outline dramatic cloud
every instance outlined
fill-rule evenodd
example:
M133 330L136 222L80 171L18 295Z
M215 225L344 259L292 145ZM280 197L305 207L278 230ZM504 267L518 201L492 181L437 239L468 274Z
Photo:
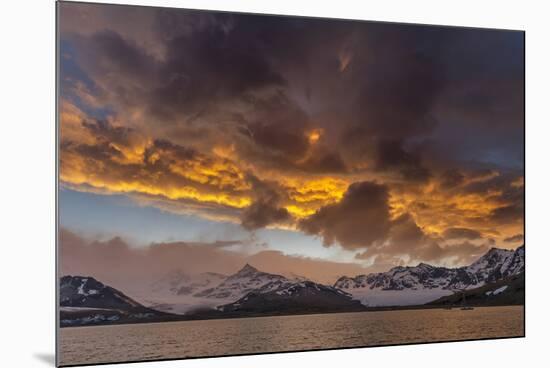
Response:
M382 241L375 243L365 251L355 256L359 259L373 260L377 262L381 261L392 264L416 264L420 262L440 263L445 260L444 264L453 266L460 265L469 264L483 254L493 245L490 241L486 242L479 242L475 243L468 240L458 243L427 234L418 226L410 214L403 214L391 222L391 227L389 232L387 238ZM464 232L462 232L458 238L464 238Z
M466 228L449 228L444 231L443 236L447 239L468 239L470 240L477 239L481 238L481 233L478 231Z
M385 171L388 170L397 170L404 179L412 181L426 181L430 178L430 174L429 170L422 166L419 156L405 151L402 147L403 143L399 141L378 141L375 155L376 159L375 164L376 169Z
M523 232L524 193L523 172L523 35L517 32L305 19L148 8L106 7L100 4L60 4L60 183L63 188L100 195L123 194L142 206L218 222L235 222L250 231L277 228L322 238L325 246L341 247L344 252L359 252L358 259L376 263L399 264L418 260L462 262L492 243L500 247L512 243L508 239Z
M389 207L388 200L389 194L386 186L372 182L360 182L351 184L340 202L320 208L315 214L300 222L299 227L308 234L323 236L324 245L329 245L339 242L343 247L352 249L365 247L386 236L390 228Z
M218 241L210 243L186 242L162 243L152 244L144 248L137 248L117 237L106 241L88 240L65 229L60 230L60 275L72 274L87 275L96 277L104 282L129 291L141 291L172 270L182 270L190 275L206 272L214 272L230 275L249 263L266 272L281 273L291 277L302 276L321 282L331 284L340 276L364 273L366 269L357 264L352 263L334 262L306 257L286 255L279 251L267 250L258 245L248 244L250 246L258 248L256 252L250 253L236 252L228 248L232 246L246 244L248 240L238 241Z
M291 220L291 216L287 209L281 207L282 197L284 194L284 189L277 182L267 181L262 181L251 174L249 178L255 198L253 203L242 212L241 221L243 227L248 230L254 230L274 224L282 224Z
M499 223L507 223L520 221L523 217L524 210L521 206L515 205L507 205L509 206L504 206L494 209L491 213L491 219Z
M458 186L464 183L465 178L464 174L456 170L447 170L441 174L441 178L440 185L443 189L450 189Z
M514 243L521 242L525 239L524 238L523 234L517 234L512 236L504 239L504 242L510 243Z

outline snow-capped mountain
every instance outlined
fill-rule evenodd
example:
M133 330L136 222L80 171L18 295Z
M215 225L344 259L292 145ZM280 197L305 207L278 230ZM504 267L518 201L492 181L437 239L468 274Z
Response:
M145 307L120 291L104 284L91 277L75 276L63 276L60 281L60 309L59 313L60 319L60 323L61 327L100 324L140 322L144 322L157 321L172 318L170 315Z
M229 300L233 301L219 306L215 309L227 316L235 316L271 314L312 313L346 311L355 311L364 310L364 306L360 302L353 300L351 294L339 289L313 282L302 277L294 276L290 279L281 275L266 273L246 264L242 269L211 290L206 290L199 296L223 300Z
M461 305L464 297L467 301L467 304L471 306L515 305L523 305L525 301L525 276L523 272L519 273L494 282L489 282L482 286L466 290L463 297L461 292L440 298L429 303L430 305L453 306Z
M348 312L365 310L365 308L359 301L353 300L351 295L339 289L309 281L305 281L283 284L276 282L266 284L261 288L250 292L235 302L218 307L218 310L228 314L233 314L238 313L242 315L250 314L254 315L269 314L308 313Z
M523 246L514 251L494 248L468 266L457 268L438 267L423 263L413 267L395 267L386 272L350 277L340 277L333 286L323 285L294 275L289 277L263 272L248 264L231 276L208 272L192 276L180 270L171 271L151 285L145 287L141 296L133 294L129 296L91 277L75 276L63 276L60 281L60 318L62 326L116 323L127 323L207 318L222 318L284 314L346 312L366 310L365 306L400 306L425 304L429 302L445 303L456 297L452 294L459 290L466 290L482 303L522 303L522 283L525 266L524 256L525 252Z
M197 297L213 299L217 299L234 301L242 297L253 290L263 290L263 292L274 290L281 287L292 285L292 281L281 275L272 274L260 271L248 264L246 264L243 268L236 273L226 278L225 280L215 287L204 290L194 295Z
M436 267L423 263L413 267L395 267L386 272L361 275L352 278L343 276L333 286L350 293L364 304L371 306L423 304L443 296L452 294L454 290L474 288L524 271L524 246L513 251L503 249L493 248L469 266L457 268Z
M514 251L502 249L494 248L490 250L483 256L466 268L467 272L474 275L478 283L484 283L491 282L513 275L523 272L525 267L524 257L525 253L525 249L522 245Z
M142 308L143 306L121 292L98 281L92 277L72 276L63 276L60 281L60 307L97 308L114 309L129 310Z
M142 295L135 295L136 299L140 300L147 306L161 311L179 314L186 314L198 309L212 309L218 306L236 301L254 290L265 292L296 282L297 280L291 280L281 275L272 274L260 271L247 263L242 269L232 275L227 276L211 272L207 272L196 275L190 275L180 270L173 270L152 284L151 291L147 290Z

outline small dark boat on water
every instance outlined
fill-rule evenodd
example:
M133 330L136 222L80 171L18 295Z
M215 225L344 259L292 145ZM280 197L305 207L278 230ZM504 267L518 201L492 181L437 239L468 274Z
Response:
M474 310L474 307L470 306L469 307L466 303L466 289L458 289L462 294L462 303L460 309L461 310L467 311L468 310Z

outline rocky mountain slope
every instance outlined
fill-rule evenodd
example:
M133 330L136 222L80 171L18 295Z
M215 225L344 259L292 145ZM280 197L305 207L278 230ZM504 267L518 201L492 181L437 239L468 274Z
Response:
M235 302L218 307L218 310L228 314L256 315L269 314L312 313L348 312L365 310L365 307L358 301L352 299L350 294L329 286L322 285L311 281L302 281L297 283L283 284L278 283L265 285L261 288L253 291Z
M113 309L130 310L143 308L143 306L121 292L111 287L107 286L91 277L73 276L63 276L60 281L60 306L64 307L83 308L98 308Z
M395 267L386 272L361 275L354 277L341 277L333 286L350 293L364 304L371 306L406 305L423 304L447 295L451 295L455 290L474 288L523 272L525 267L524 257L525 251L523 246L514 251L502 249L493 248L469 266L457 268L436 267L423 263L413 267Z
M243 268L236 273L228 277L216 287L199 292L194 296L209 298L227 300L237 300L253 290L273 290L277 288L290 285L293 282L281 275L272 274L260 271L248 264L246 264Z
M185 314L197 309L209 309L236 301L252 291L261 289L265 291L291 284L298 281L297 279L289 279L281 275L272 274L260 271L247 263L243 268L234 274L227 276L216 273L209 272L196 275L189 275L180 270L172 271L157 281L152 286L152 290L144 293L148 296L139 299L152 308L172 313Z
M481 287L470 289L464 291L465 295L466 304L470 306L486 306L509 305L522 305L525 301L525 274L523 272L505 278L500 280L488 283ZM454 294L442 297L427 304L429 305L454 306L460 306L463 301L462 292L455 292Z
M63 276L60 281L59 294L60 292L60 323L61 327L114 323L147 322L168 318L169 315L146 307L137 302L120 291L104 284L91 277L75 276Z
M435 305L446 305L456 303L461 290L466 290L468 303L482 305L521 304L524 298L523 277L525 266L525 252L523 246L514 251L494 248L468 266L456 268L438 267L423 263L413 267L395 267L386 272L340 278L333 286L322 285L301 277L287 277L261 271L248 264L236 273L229 276L209 272L196 275L189 275L180 270L171 271L148 287L143 298L131 297L90 277L74 276L63 276L60 281L60 314L62 326L115 323L146 322L189 319L222 318L253 316L362 311L369 307L422 305L428 303Z
M351 295L336 288L316 283L301 277L294 276L290 279L284 276L260 271L247 263L242 269L227 278L214 288L204 290L194 295L195 297L218 301L220 303L213 315L223 313L224 316L264 315L283 314L310 313L365 310L363 306L357 301L352 300ZM212 315L211 311L205 314L204 310L199 313L205 315Z

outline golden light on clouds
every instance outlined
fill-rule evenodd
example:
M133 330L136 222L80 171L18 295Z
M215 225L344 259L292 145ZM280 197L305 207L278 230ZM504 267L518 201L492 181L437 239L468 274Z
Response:
M80 142L89 144L93 144L95 141L95 137L91 134L83 129L82 128L82 122L85 116L83 112L75 106L61 99L60 104L60 134L62 139Z
M523 223L519 221L499 226L496 232L494 222L490 219L493 212L503 205L495 200L497 192L489 191L483 194L448 193L436 190L437 186L428 186L422 191L414 191L413 193L396 191L392 192L390 197L391 215L393 220L404 214L409 213L413 216L418 226L427 234L441 235L447 228L462 227L478 231L486 238L496 238L501 240L519 233L523 233Z
M310 144L314 144L318 142L321 137L323 130L321 129L315 129L308 133L307 137Z
M221 145L215 146L212 150L213 153L219 157L221 157L227 159L233 159L235 156L235 147L234 143L229 145Z
M338 178L328 177L323 178L303 179L286 179L285 184L289 190L289 197L298 203L318 202L323 205L336 202L341 199L349 184L347 181Z
M299 37L287 38L296 31L294 22L268 24L247 21L248 16L233 16L229 27L225 15L196 15L173 19L186 27L155 27L164 19L160 13L145 11L139 30L122 18L113 24L113 14L67 17L61 30L60 91L60 186L97 195L121 194L142 206L154 207L173 214L195 216L214 222L238 223L243 231L278 228L299 231L303 237L316 237L326 246L338 245L350 258L369 249L371 253L353 259L363 263L424 260L430 262L461 254L450 246L481 253L487 246L518 247L523 240L523 100L520 92L523 85L522 54L517 52L522 38L504 40L494 32L473 40L470 31L458 30L432 38L432 32L385 31L389 25L336 22L332 32L319 43L319 22L304 23ZM466 59L481 62L457 63L452 51L458 48ZM461 246L466 240L476 246Z
M71 143L63 150L61 162L61 181L70 184L72 188L83 186L100 189L105 193L140 194L163 197L170 200L194 200L201 203L217 204L237 209L243 209L253 204L253 189L244 169L234 160L236 153L234 145L219 145L214 147L210 156L170 145L155 145L154 137L146 138L134 131L121 142L112 141L105 145L100 136L96 136L86 127L84 114L69 103L65 103L62 107L61 117L62 141ZM296 218L304 218L314 213L323 206L340 201L349 184L347 180L334 177L310 177L301 175L291 176L286 175L277 179L286 193L280 205ZM318 141L322 134L322 130L316 129L309 132L308 139L312 144ZM254 173L265 179L272 179L269 174ZM109 129L116 129L117 125L109 125Z
M165 199L160 206L173 212L180 212L178 200L196 201L196 213L193 207L181 209L182 213L193 213L206 218L224 221L239 222L239 212L251 206L255 200L254 188L248 177L251 172L261 180L275 181L281 192L278 205L287 211L295 221L308 218L324 207L341 201L349 187L357 178L345 175L319 175L300 173L278 173L270 171L264 173L250 165L243 166L234 144L215 145L209 155L169 143L156 143L155 137L146 137L136 130L121 134L118 141L114 138L107 143L102 135L126 132L114 122L110 122L101 129L86 124L86 115L73 105L65 101L61 105L61 127L62 149L60 177L62 182L74 189L88 190L93 187L105 193L152 196ZM503 204L497 200L503 193L499 190L489 190L484 193L457 193L441 191L439 180L432 180L423 185L409 189L390 190L389 197L390 219L395 220L404 215L410 215L424 233L440 236L448 228L457 226L471 228L488 237L504 238L523 232L520 222L501 226L498 232L493 231L488 217ZM473 178L466 178L463 185L481 183L500 177L499 172L491 171ZM201 204L220 206L234 209L233 214L216 215L211 211L203 213ZM307 132L308 143L312 146L318 143L324 133L322 129L312 129ZM519 188L523 187L523 178L517 178L511 183L512 187ZM288 223L269 226L290 229L296 228ZM309 148L305 154L309 158L314 152ZM174 201L169 207L166 201Z

